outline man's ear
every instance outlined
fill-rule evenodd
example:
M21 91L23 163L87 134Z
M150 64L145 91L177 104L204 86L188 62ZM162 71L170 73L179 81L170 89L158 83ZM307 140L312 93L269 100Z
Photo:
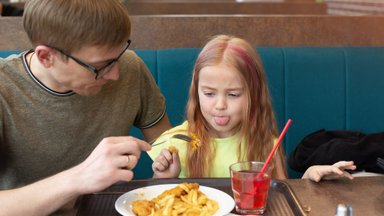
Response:
M53 54L56 51L51 48L47 46L42 45L38 45L40 46L35 47L34 51L36 56L40 63L41 64L45 67L48 68L52 66L53 66L55 57Z

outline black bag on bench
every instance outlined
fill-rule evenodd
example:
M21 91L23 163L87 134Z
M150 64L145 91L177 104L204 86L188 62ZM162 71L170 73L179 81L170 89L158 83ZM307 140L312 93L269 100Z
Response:
M384 173L384 169L379 166L380 158L384 158L384 132L369 134L368 135L355 131L341 130L329 131L322 129L306 136L299 144L289 158L288 161L289 166L293 169L300 172L305 172L307 168L313 165L330 165L342 160L349 161L353 161L357 167L356 171L360 171L364 170L368 172Z

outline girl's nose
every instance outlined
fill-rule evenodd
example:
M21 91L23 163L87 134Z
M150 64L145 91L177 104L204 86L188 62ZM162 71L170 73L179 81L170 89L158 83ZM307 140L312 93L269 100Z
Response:
M217 110L223 110L227 108L226 98L224 97L218 97L215 107Z

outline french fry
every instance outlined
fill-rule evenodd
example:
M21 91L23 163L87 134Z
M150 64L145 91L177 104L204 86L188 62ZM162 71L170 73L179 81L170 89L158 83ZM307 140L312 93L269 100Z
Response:
M188 193L189 193L190 189L184 184L179 184L178 187L182 188L182 189Z
M178 151L178 149L174 146L169 146L168 149L171 153L177 153Z
M198 205L197 198L197 190L192 190L191 192L192 196L191 194L191 200L194 205Z
M180 197L182 201L190 206L192 206L193 205L189 199L188 200L188 196L182 196Z
M199 205L203 205L203 204L207 203L207 199L209 199L203 194L201 194L198 198L197 202L198 202Z

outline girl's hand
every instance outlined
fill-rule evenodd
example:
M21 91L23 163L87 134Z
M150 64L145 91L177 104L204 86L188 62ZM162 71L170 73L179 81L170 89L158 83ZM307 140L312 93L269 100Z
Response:
M317 165L309 167L304 174L302 178L304 179L306 178L316 182L319 182L322 178L327 180L345 177L353 180L353 176L349 173L344 170L355 170L356 168L353 161L340 161L332 165Z
M154 173L154 178L174 178L179 176L181 170L180 159L178 153L178 152L173 153L171 152L167 149L163 149L160 154L155 160L152 165L152 169Z

